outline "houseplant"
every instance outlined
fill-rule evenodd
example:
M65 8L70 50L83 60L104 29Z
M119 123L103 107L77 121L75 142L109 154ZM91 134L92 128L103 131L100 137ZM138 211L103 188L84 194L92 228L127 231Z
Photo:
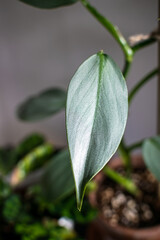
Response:
M78 208L81 209L84 192L86 185L105 165L110 159L118 148L122 159L126 169L126 176L123 176L123 184L126 189L136 195L139 191L135 185L130 179L131 169L131 159L130 155L131 151L143 143L137 143L132 146L126 146L124 139L122 139L126 123L128 110L128 100L126 84L124 78L126 79L129 72L130 67L132 63L135 52L155 42L156 40L156 34L151 34L146 38L140 37L140 40L132 46L128 43L116 27L105 18L86 0L80 0L83 5L111 34L119 44L125 56L125 63L123 75L112 59L101 51L91 57L81 65L72 80L68 90L66 116L68 137L69 147L76 186ZM38 96L33 97L21 105L18 111L19 117L24 120L34 120L48 116L61 109L65 105L64 94L60 95L58 89L42 93ZM76 0L60 1L46 1L23 0L21 1L37 7L44 8L52 8L72 4L77 2ZM154 76L158 73L158 69L155 69L145 76L133 89L129 95L129 105L133 98L140 88ZM113 174L109 174L109 169L107 175L113 179ZM154 160L148 162L153 166ZM52 105L47 103L53 100ZM54 101L58 101L58 104L53 104ZM118 176L115 171L114 176Z

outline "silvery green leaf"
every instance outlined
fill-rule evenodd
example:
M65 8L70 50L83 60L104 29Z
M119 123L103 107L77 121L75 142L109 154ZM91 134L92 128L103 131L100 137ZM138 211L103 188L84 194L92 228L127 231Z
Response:
M145 163L150 171L151 171L158 181L160 181L160 136L159 136L145 140L143 145L142 150L143 156Z
M121 72L118 67L108 55L107 55L100 52L92 56L81 65L71 80L68 91L66 114L66 120L68 140L76 188L78 208L81 209L84 192L87 182L89 181L103 168L113 155L117 149L123 135L127 120L128 106L128 96L126 84Z

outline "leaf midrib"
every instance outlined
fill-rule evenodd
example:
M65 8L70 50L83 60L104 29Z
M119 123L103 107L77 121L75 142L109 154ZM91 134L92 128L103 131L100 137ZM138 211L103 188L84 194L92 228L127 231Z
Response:
M89 150L91 146L91 142L93 134L94 124L95 126L96 117L95 117L97 114L99 102L101 87L102 79L102 75L104 64L103 65L104 61L104 54L100 52L97 54L99 57L99 71L98 82L97 95L96 93L97 98L95 107L94 120L92 126L90 141L88 147L87 155L86 159L88 158ZM94 177L93 175L92 179ZM86 169L86 166L85 167Z

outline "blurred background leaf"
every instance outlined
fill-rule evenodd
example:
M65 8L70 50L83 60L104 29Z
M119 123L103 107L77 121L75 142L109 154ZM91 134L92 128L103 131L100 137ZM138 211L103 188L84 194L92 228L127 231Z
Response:
M44 174L42 178L42 184L41 182L44 192L45 196L50 200L55 201L63 197L64 197L73 191L74 191L74 181L72 172L71 168L69 151L67 150L62 150L62 151L52 158L46 167L45 171L44 169Z
M48 9L53 8L54 8L58 7L72 4L77 2L79 0L18 0L25 3L26 3L35 7Z
M20 119L24 121L37 121L48 117L51 116L56 113L65 108L66 100L66 93L65 91L58 88L51 88L51 89L44 91L37 95L31 97L25 101L21 104L19 106L17 109L17 115L19 118Z

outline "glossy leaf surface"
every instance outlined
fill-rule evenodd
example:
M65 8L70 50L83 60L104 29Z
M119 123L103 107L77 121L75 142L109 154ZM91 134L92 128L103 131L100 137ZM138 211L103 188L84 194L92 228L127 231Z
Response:
M143 157L146 164L149 170L151 171L158 181L160 181L160 137L156 137L145 140L142 150L143 150Z
M56 8L59 7L69 5L77 2L79 0L18 0L20 1L35 7L46 9Z
M50 200L55 201L65 196L75 190L74 183L73 174L71 169L69 151L67 150L63 150L50 160L50 161L46 167L42 180L42 184L46 197Z
M100 52L100 53L92 56L81 65L73 77L69 86L67 100L66 119L68 140L76 187L78 208L81 208L82 201L85 188L88 181L99 172L115 153L123 135L127 119L128 107L128 97L126 84L121 72L119 69L110 57Z
M24 121L35 121L43 119L48 117L51 116L64 108L65 108L66 100L66 92L60 89L56 88L52 88L52 89L47 90L37 95L31 97L25 101L19 106L17 110L17 114L20 119Z

